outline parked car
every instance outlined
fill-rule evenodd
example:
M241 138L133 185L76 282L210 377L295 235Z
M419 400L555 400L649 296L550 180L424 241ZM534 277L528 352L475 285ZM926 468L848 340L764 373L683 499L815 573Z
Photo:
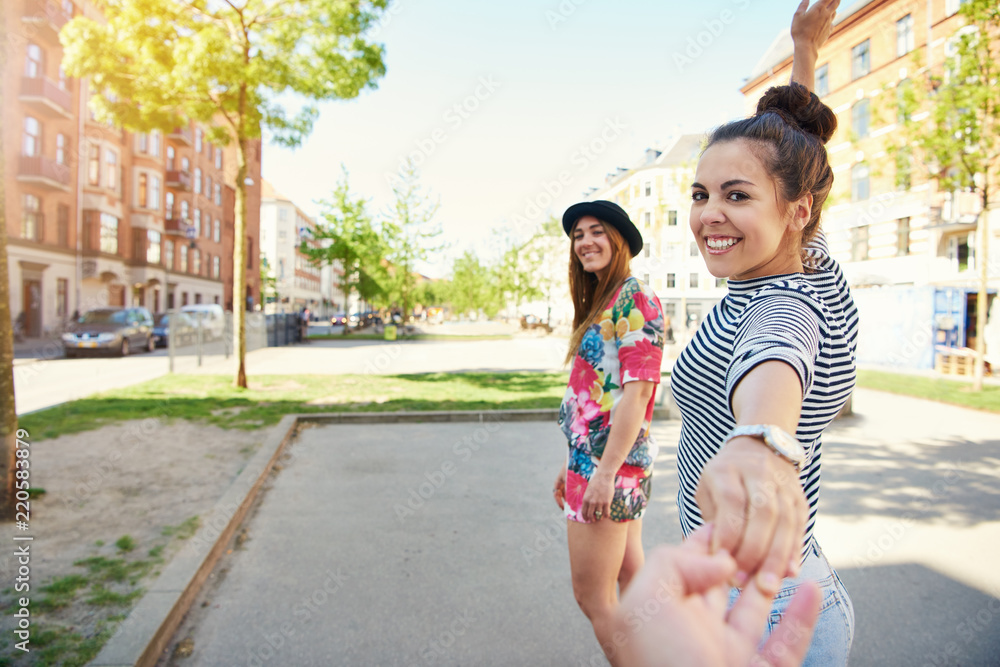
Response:
M331 326L338 326L347 324L347 317L346 313L342 312L332 314L330 322Z
M206 340L219 340L223 338L226 328L226 320L225 313L221 305L215 304L194 304L181 307L181 311L188 314L194 322L204 328L204 335Z
M117 308L110 307L89 310L68 326L62 337L65 356L71 358L89 352L106 352L126 356L133 350L153 351L155 344L152 316L147 309L139 307L127 308Z
M174 336L173 343L175 347L181 347L197 343L197 325L188 313L182 312L174 313L159 313L154 316L154 333L157 347L168 347L170 336Z

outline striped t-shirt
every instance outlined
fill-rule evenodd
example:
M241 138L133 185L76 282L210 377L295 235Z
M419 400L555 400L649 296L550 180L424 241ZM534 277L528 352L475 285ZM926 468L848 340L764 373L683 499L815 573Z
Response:
M857 310L839 265L829 256L825 240L821 235L806 248L806 272L728 282L728 295L712 309L675 363L670 387L683 417L678 454L679 493L678 504L682 528L685 536L704 523L694 497L704 464L721 449L724 437L737 425L729 403L734 390L745 374L762 362L778 359L789 364L800 377L804 398L796 435L808 455L799 477L809 505L809 516L803 545L812 538L819 496L821 457L821 435L847 401L856 380Z

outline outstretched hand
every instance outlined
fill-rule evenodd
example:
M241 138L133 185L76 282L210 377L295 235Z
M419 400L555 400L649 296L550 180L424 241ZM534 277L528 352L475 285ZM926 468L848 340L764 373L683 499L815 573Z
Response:
M737 601L727 613L729 581L737 566L726 551L710 554L711 524L696 530L680 547L661 547L651 552L644 567L628 587L615 617L616 630L628 638L621 644L621 664L631 667L656 667L673 665L740 666L765 664L780 667L792 667L800 664L808 650L819 609L820 591L813 582L802 583L783 619L762 648L757 648L781 580L760 574L748 583Z
M815 53L827 40L832 30L832 23L841 0L820 0L810 8L808 0L802 0L794 13L791 25L791 35L796 49L806 48Z

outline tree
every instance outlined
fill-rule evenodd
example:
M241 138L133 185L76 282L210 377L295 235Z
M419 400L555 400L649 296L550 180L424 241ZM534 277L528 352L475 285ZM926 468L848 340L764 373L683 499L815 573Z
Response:
M260 264L260 274L261 298L263 303L267 303L267 299L273 297L277 303L279 297L277 285L277 279L269 265L266 257L262 257Z
M466 251L463 255L454 261L453 266L449 300L455 313L465 313L482 310L489 316L495 316L499 310L499 303L496 297L496 291L493 281L492 271L481 263L478 257L472 251Z
M399 175L392 180L393 201L382 223L382 233L390 249L387 258L389 265L388 297L402 308L404 323L409 317L414 303L416 280L415 272L416 262L426 260L432 252L438 252L442 247L427 245L441 235L441 229L429 226L440 205L438 201L433 201L420 184L418 171L413 162L409 160L400 167Z
M542 296L542 291L538 281L538 276L542 262L542 257L533 245L535 236L521 243L517 243L505 237L505 230L495 231L497 248L507 246L494 269L496 280L495 284L497 295L505 311L513 310L517 315L522 303Z
M383 48L364 39L389 0L153 0L107 0L101 3L105 24L80 16L63 28L64 70L73 77L90 77L97 96L91 101L97 116L134 131L169 130L190 121L209 127L209 139L221 145L235 140L237 151L234 248L234 303L241 303L245 286L246 246L246 188L248 152L266 127L275 143L297 147L311 130L318 111L308 102L295 116L288 116L279 98L291 92L311 101L353 98L384 75ZM246 345L244 308L233 308L238 345L236 386L246 388L245 356Z
M0 516L13 519L15 499L14 491L15 471L15 456L18 425L16 410L13 374L13 322L10 306L10 294L7 249L7 224L5 204L4 155L2 131L0 134L0 439L0 476ZM7 37L4 11L0 13L0 35L6 45ZM7 49L0 50L0 72L5 71ZM4 105L3 81L0 80L0 110Z
M380 237L363 198L353 198L350 193L348 171L342 167L343 175L333 193L332 200L320 200L322 221L313 232L314 245L303 242L300 249L315 266L339 265L343 272L339 286L349 304L352 293L357 293L362 300L371 301L384 291L383 285L387 276L383 261L387 247Z
M968 0L959 9L966 25L952 37L953 54L946 59L943 72L924 67L917 85L909 86L898 94L899 115L907 135L915 146L923 151L930 178L936 181L940 190L954 192L969 191L978 194L980 210L977 216L976 266L978 270L979 294L977 301L976 358L973 389L979 391L983 387L985 340L985 326L987 317L989 214L996 198L995 192L1000 183L1000 7L995 0ZM929 112L926 122L913 120L915 110L926 108Z

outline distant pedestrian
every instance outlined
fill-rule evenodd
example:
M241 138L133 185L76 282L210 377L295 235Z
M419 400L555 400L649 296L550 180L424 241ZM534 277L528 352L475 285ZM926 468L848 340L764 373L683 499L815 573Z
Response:
M597 639L606 652L612 645L613 617L618 605L618 587L623 591L644 562L640 521L650 498L652 466L658 449L649 433L664 344L663 315L659 299L649 287L630 275L629 262L644 247L641 235L622 208L607 200L573 204L563 215L563 229L572 239L570 251L570 287L575 313L567 360L572 362L569 383L560 409L559 423L569 443L567 463L556 476L554 497L567 516L568 542L574 594L579 605L592 624Z

